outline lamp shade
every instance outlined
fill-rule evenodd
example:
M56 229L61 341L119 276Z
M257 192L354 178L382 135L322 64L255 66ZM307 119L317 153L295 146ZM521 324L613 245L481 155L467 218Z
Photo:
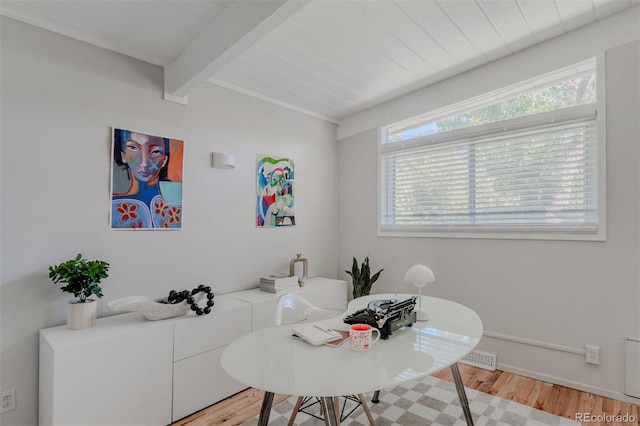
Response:
M408 269L405 275L405 281L412 283L416 288L417 286L419 292L418 301L418 307L416 310L416 317L417 321L427 321L429 317L428 313L422 308L422 301L421 288L431 281L432 283L435 279L433 272L427 267L420 264L416 264Z
M416 264L407 270L405 277L405 281L411 283L417 287L421 287L425 286L428 282L433 282L435 279L433 272L427 267L421 264Z

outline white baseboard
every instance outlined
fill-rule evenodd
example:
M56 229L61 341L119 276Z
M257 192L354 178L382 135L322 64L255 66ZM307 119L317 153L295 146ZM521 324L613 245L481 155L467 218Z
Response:
M583 383L566 380L553 376L542 374L500 363L497 364L497 369L507 372L559 385L602 396L637 405L640 405L640 399L638 398L631 397L619 392L615 392L605 389L589 385Z

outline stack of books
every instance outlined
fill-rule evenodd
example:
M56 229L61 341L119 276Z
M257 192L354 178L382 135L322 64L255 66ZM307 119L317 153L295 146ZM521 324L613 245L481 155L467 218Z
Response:
M298 276L289 276L284 274L282 275L272 275L265 277L261 277L260 282L260 290L275 293L279 293L283 292L299 287L298 280Z

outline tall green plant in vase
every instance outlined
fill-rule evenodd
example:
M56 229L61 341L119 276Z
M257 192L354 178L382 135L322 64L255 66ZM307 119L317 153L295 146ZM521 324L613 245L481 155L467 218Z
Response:
M351 276L353 285L353 298L355 299L362 296L369 295L373 284L375 283L384 269L382 269L372 276L368 257L366 257L362 263L361 268L354 256L351 271L344 271Z

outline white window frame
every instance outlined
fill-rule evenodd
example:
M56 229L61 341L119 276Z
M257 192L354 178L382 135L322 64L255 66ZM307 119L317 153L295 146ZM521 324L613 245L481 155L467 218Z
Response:
M431 227L404 229L384 228L382 223L383 193L383 146L387 140L387 130L388 126L379 128L378 138L377 227L377 235L381 237L426 237L459 238L510 239L545 240L606 241L606 144L605 77L604 54L598 54L596 58L596 90L597 100L595 104L597 135L597 186L597 227L589 231L567 228L556 229L531 227L471 227L467 226ZM442 116L444 111L452 111L459 105L468 105L480 102L476 99L468 99L453 105L449 105L431 113L430 116ZM543 76L536 77L486 94L480 97L486 99L493 97L496 93L511 90L515 87L521 87L527 85ZM392 143L408 147L419 142L419 139L439 137L437 134L411 140ZM495 126L494 122L477 128L479 135L482 128ZM517 121L527 123L527 117ZM462 132L469 132L468 129L461 129ZM585 108L593 108L593 104ZM551 70L549 74L556 72ZM572 107L576 109L581 107Z

